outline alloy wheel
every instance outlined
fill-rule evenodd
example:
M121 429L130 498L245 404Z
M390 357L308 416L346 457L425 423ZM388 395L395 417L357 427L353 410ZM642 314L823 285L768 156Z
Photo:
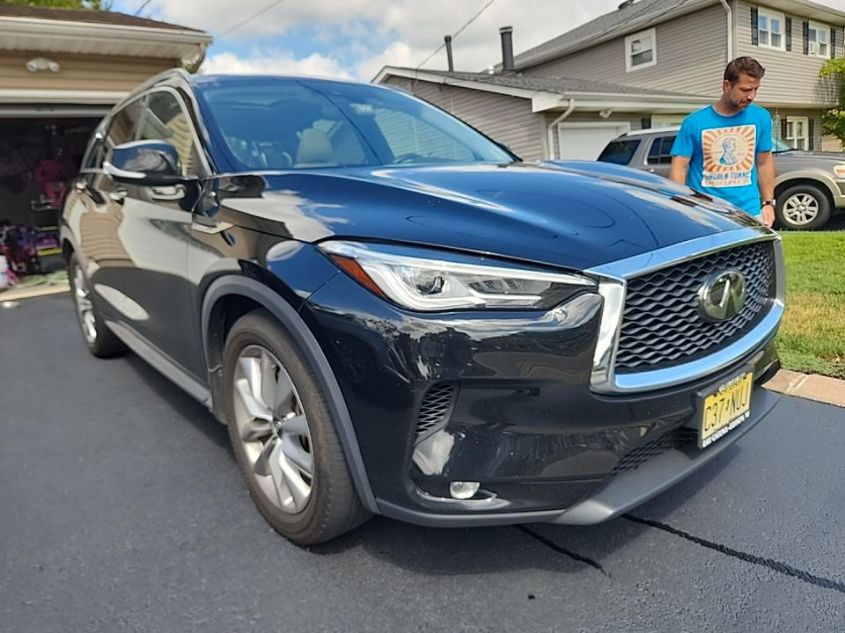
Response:
M273 505L287 513L294 514L302 511L310 499L315 475L310 429L301 400L289 375L280 362L270 351L259 345L250 345L241 352L235 365L234 382L234 407L237 434L260 489Z
M797 193L786 200L783 207L783 216L787 221L796 226L802 226L811 223L818 216L820 209L819 201L812 195L805 193Z
M74 271L74 301L81 326L83 334L88 344L92 344L96 342L97 338L96 321L93 304L86 280L81 268L77 265Z

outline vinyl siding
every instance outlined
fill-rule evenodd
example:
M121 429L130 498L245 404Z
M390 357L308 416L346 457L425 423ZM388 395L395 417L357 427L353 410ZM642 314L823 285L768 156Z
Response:
M726 61L727 40L726 15L721 5L716 5L680 17L656 26L656 65L626 73L624 36L557 60L522 70L525 75L544 75L597 80L620 84L716 97L720 94L721 81Z
M390 77L384 83L389 86L401 89L427 101L457 116L496 141L506 144L510 149L524 160L531 161L543 159L545 130L542 116L532 112L530 100L516 97L396 77Z
M736 47L738 56L746 55L754 57L767 69L758 98L761 103L783 106L794 105L829 107L836 104L837 95L834 81L827 79L823 80L817 75L826 60L803 55L804 45L803 23L805 18L785 13L785 17L792 17L792 51L781 51L752 45L752 31L751 12L753 5L766 8L764 4L754 5L744 2L737 2L735 12L737 38ZM843 57L843 28L837 27L836 48L837 57ZM772 9L780 14L785 12Z
M177 60L148 59L131 57L76 55L66 54L47 54L35 52L6 52L0 58L0 89L61 90L128 91L155 74L180 65ZM25 65L27 61L36 57L46 57L59 63L62 69L56 73L42 71L34 73L28 71Z

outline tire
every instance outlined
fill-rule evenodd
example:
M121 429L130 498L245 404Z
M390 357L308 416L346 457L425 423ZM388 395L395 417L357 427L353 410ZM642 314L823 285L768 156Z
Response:
M68 265L68 274L71 291L71 295L83 339L90 353L99 358L109 358L125 354L129 350L106 325L100 314L90 290L89 283L74 253L70 258Z
M363 523L370 516L362 505L353 484L327 402L328 397L296 341L265 310L257 310L242 317L234 324L228 335L223 355L224 403L229 433L236 458L255 504L268 523L278 532L296 544L311 545L329 541Z
M810 184L802 184L788 188L778 196L776 208L776 215L779 225L784 228L792 230L815 230L824 226L829 220L831 213L831 205L826 193L818 186Z

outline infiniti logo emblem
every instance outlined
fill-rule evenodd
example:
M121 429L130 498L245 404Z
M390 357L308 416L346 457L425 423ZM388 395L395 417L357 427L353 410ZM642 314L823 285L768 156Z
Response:
M710 321L720 321L729 319L737 315L744 306L747 294L747 285L745 277L740 271L733 270L712 274L701 287L698 292L699 312L702 317Z

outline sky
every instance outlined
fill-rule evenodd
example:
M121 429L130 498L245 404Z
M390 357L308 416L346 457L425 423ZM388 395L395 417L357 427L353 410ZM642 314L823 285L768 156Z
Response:
M514 53L519 53L615 9L622 0L385 0L155 0L115 0L112 10L141 16L208 31L216 39L207 53L202 72L272 73L312 75L369 81L386 65L446 70L445 49L424 62L443 42L444 35L453 34L453 56L456 70L481 71L501 60L499 26L513 26ZM815 0L820 3L845 12L845 0ZM273 5L254 19L245 20ZM463 32L457 33L471 19Z

